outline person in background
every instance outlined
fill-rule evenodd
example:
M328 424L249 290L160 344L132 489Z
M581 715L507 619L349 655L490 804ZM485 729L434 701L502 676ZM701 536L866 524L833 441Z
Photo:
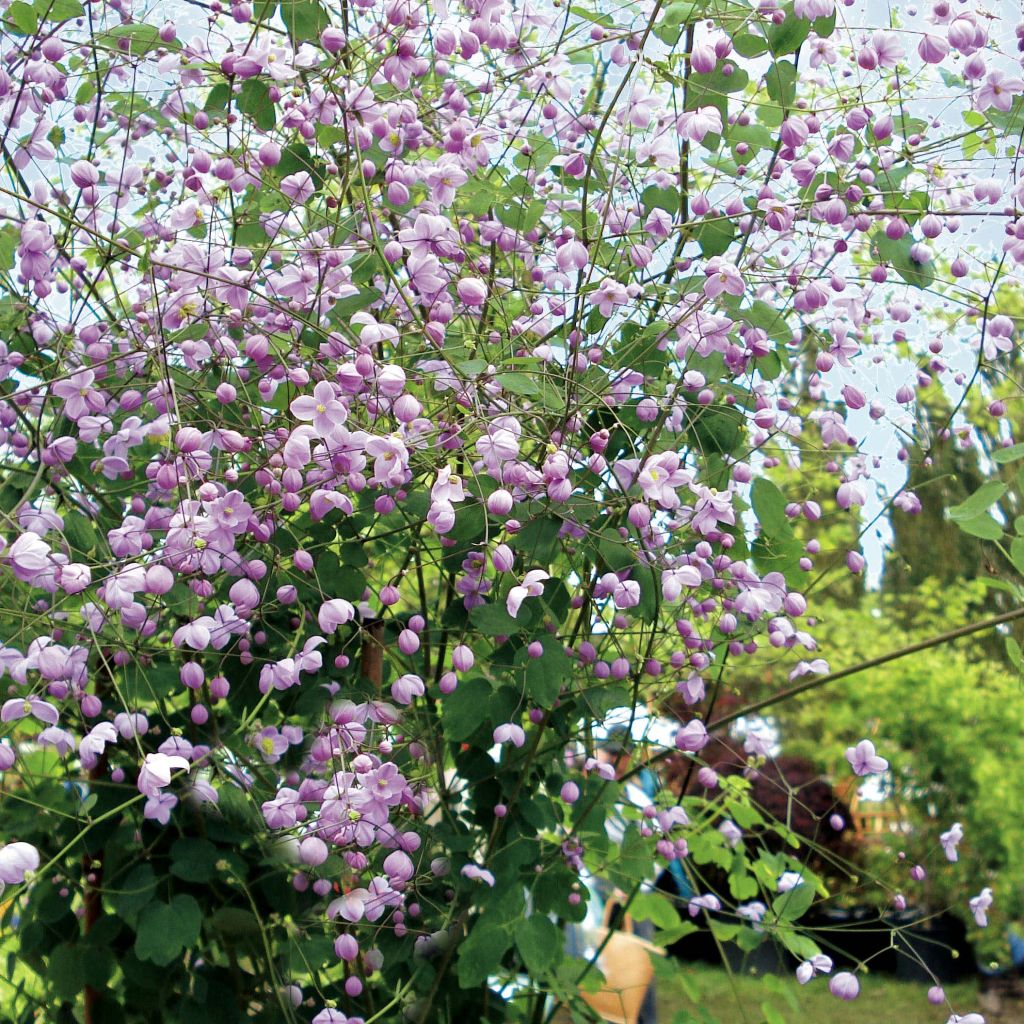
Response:
M628 729L625 725L611 727L606 738L599 744L596 754L598 760L614 767L616 779L628 778L623 787L623 798L641 810L652 804L659 785L657 775L647 766L630 776L634 763L635 745ZM602 910L609 900L618 898L624 905L627 895L616 888L606 879L593 875L587 882L601 904ZM606 830L610 841L618 846L622 844L629 821L616 813L606 820ZM639 1024L656 1024L656 989L652 980L640 1011ZM636 921L635 932L639 938L652 939L655 926L649 921ZM644 888L654 888L655 878L643 879ZM609 923L610 927L616 927L614 917Z

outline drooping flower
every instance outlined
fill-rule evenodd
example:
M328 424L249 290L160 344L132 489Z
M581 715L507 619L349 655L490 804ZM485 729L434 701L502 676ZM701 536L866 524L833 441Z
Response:
M979 894L969 900L969 908L975 920L976 924L980 927L986 927L988 923L987 913L993 902L993 894L991 888L985 886Z
M543 582L551 577L543 570L534 569L527 572L520 584L512 587L509 591L506 598L506 607L509 615L516 618L523 601L528 597L534 597L541 596L544 591Z
M40 856L38 850L29 843L21 842L12 842L0 849L0 884L20 884L26 880L26 876L38 870L40 862Z
M184 756L159 753L148 753L138 777L137 787L140 792L151 797L157 796L160 789L170 784L173 771L188 771L189 763Z
M858 997L860 989L859 982L855 975L849 972L839 972L830 979L829 986L830 992L837 998L847 1001L852 1001Z
M873 742L867 739L863 739L855 746L847 748L845 755L855 774L859 776L864 776L883 773L888 770L889 762L876 754Z
M961 824L958 822L952 825L950 829L940 835L939 840L948 861L955 862L958 860L958 854L957 847L963 838L964 833Z

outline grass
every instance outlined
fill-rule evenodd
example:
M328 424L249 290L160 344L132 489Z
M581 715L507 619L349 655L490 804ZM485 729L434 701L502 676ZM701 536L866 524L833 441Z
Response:
M803 987L790 976L728 974L726 969L668 959L658 969L658 1024L833 1024L945 1024L951 1012L963 1014L978 1011L976 982L944 986L948 1002L935 1007L926 1000L926 986L879 975L859 975L861 990L857 1001L843 1002L830 995L826 978L819 976Z

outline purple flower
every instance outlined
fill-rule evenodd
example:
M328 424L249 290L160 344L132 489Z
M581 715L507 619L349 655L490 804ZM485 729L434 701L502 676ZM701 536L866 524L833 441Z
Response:
M483 882L490 887L493 888L495 884L495 878L491 872L474 864L467 864L461 870L461 874L467 878Z
M858 979L851 972L841 972L830 978L829 987L832 994L837 998L848 1001L856 999L859 994L860 987Z
M336 598L323 602L318 612L318 622L321 629L326 633L332 633L340 626L352 621L356 614L354 606L347 600Z
M5 702L0 710L0 721L9 722L30 716L41 722L51 726L56 725L59 719L59 713L54 706L35 697L27 698L13 698Z
M467 306L479 307L485 303L487 296L487 285L483 280L476 278L464 278L457 281L456 290L459 297Z
M688 111L679 116L676 122L676 131L682 137L692 142L700 143L707 134L721 134L723 126L720 111L714 106L704 106L695 111Z
M0 849L0 883L7 884L20 884L26 880L26 874L34 872L39 868L40 858L37 848L27 843L21 842L13 842Z
M52 567L50 547L34 532L26 532L15 540L8 551L11 567L15 577L23 582L34 583L40 575Z
M166 826L169 822L171 812L178 802L178 798L171 793L156 792L148 797L144 805L143 812L144 818Z
M958 854L957 847L963 837L963 829L960 823L957 822L952 825L950 829L940 835L939 841L944 851L948 861L955 862L958 860Z
M403 883L408 881L415 875L415 866L411 858L404 852L399 849L389 854L383 863L383 869L389 881L393 886L397 882Z
M493 732L493 741L497 744L503 744L509 742L513 743L517 748L521 748L525 742L525 733L521 726L511 723L504 723L496 727Z
M391 686L391 695L395 702L402 705L409 705L417 697L422 696L425 692L425 686L423 681L419 676L412 674L406 674L395 680Z
M257 733L253 740L253 744L257 749L264 763L271 764L277 763L289 747L289 740L278 731L277 727L269 726Z
M321 381L316 385L312 396L302 396L291 402L290 411L300 420L312 422L313 427L322 438L330 437L336 429L344 424L348 415L347 409L337 398L333 385L326 381Z
M830 973L834 964L831 958L823 954L817 954L799 965L796 971L797 980L802 985L807 984L817 973Z
M845 755L856 775L863 776L882 773L888 770L889 762L885 759L876 755L874 744L868 739L864 739L854 747L847 748Z
M311 175L305 171L300 171L285 177L281 180L280 187L282 193L290 199L299 204L305 203L313 194L315 186Z
M525 575L520 585L513 586L508 592L506 600L506 606L508 613L511 617L516 618L522 602L528 597L537 597L543 594L543 581L549 579L549 574L541 570L530 570Z
M703 910L713 912L719 911L721 908L720 900L713 894L706 894L690 898L688 905L688 912L691 917L695 917Z
M703 285L703 293L709 298L713 299L724 293L736 296L743 296L746 287L737 266L717 256L709 260L705 268L706 278Z
M169 785L173 771L188 771L189 763L184 756L176 755L169 755L162 753L149 753L146 758L139 775L137 784L139 792L154 797L162 787Z
M991 888L985 887L978 896L974 897L969 900L969 908L976 922L979 927L986 927L988 923L987 911L991 906L993 902L993 896Z
M674 743L678 749L691 752L697 752L707 745L709 738L705 725L700 721L695 719L689 722L677 732Z

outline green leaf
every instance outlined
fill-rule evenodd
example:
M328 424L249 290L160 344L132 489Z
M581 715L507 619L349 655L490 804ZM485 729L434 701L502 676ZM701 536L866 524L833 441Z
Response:
M504 372L496 375L495 379L503 389L517 395L529 397L540 395L539 387L530 377L523 373L513 372Z
M270 100L268 84L257 78L247 79L243 84L237 98L236 106L242 112L250 115L258 128L264 131L273 129L277 121L277 114L274 103Z
M807 881L781 894L774 899L772 905L772 912L782 921L796 921L805 914L813 902L815 894L814 887Z
M16 251L20 241L20 228L14 225L8 224L0 229L0 270L10 270L14 268L16 260Z
M984 513L1004 495L1007 489L1007 485L999 481L988 481L971 494L966 500L948 509L949 518L954 521L959 522L975 519Z
M487 923L485 919L481 919L470 930L468 936L459 948L458 969L459 986L464 989L474 988L485 983L490 975L497 972L502 958L513 941L510 933L504 926Z
M766 74L766 87L769 97L785 109L791 108L795 102L796 94L797 69L791 61L779 60L774 63Z
M543 655L537 658L530 657L528 649L524 647L517 653L515 661L518 665L526 667L524 677L526 693L542 707L550 707L558 697L564 682L571 677L572 663L565 653L562 643L553 637L545 636L539 640L543 647Z
M615 350L618 366L636 370L653 379L661 376L668 361L668 351L663 347L659 347L661 336L669 329L669 325L662 321L658 321L648 327L630 323L624 324L621 330L621 341Z
M202 914L199 905L193 897L186 895L178 895L169 903L157 902L150 905L142 915L137 931L134 949L140 960L149 960L160 966L167 966L198 940L202 922Z
M999 541L1003 535L1003 529L989 513L983 513L982 515L966 520L955 520L957 526L964 532L972 536L991 541Z
M739 31L732 36L733 49L741 56L751 58L764 54L768 48L767 40L762 36L749 31Z
M96 41L122 54L126 52L134 56L143 56L154 50L161 49L177 51L181 49L181 44L177 41L165 42L160 38L158 26L144 24L131 24L118 26L100 34ZM127 51L120 45L123 40L128 40Z
M672 215L678 214L680 203L679 190L650 185L641 193L641 199L645 210L649 211L654 208L660 208Z
M876 257L889 265L910 285L923 289L934 281L934 273L931 264L918 264L910 256L910 250L915 241L910 233L897 240L888 238L884 232L879 231L873 237L872 244Z
M58 22L82 17L85 13L82 4L76 0L36 0L36 8L41 20L47 21Z
M516 947L524 963L532 977L542 976L556 968L563 955L563 941L562 934L555 924L546 917L535 914L530 917L517 923L514 930Z
M767 26L766 32L771 52L776 55L792 53L799 49L810 33L812 27L810 21L802 18L797 18L793 9L793 3L788 3L784 8L786 17L778 26L773 23Z
M120 917L132 925L139 914L153 899L157 883L153 868L148 864L143 864L134 868L123 880L119 879L111 884L110 904Z
M95 528L92 523L81 514L74 512L70 512L64 515L64 536L72 551L87 555L95 551L98 543L98 536Z
M459 742L469 739L487 720L487 706L493 690L487 681L479 676L461 682L457 689L442 700L442 717L445 738L450 741Z
M1024 538L1018 536L1013 539L1010 546L1010 558L1015 568L1024 576Z
M675 27L692 20L697 12L697 5L692 2L672 2L665 10L661 19L662 23L670 27Z
M789 927L776 929L775 935L792 954L801 960L810 959L821 952L820 947L811 939L807 936L799 933Z
M279 13L292 40L297 42L317 40L322 32L330 25L330 18L326 10L315 0L280 0Z
M693 233L693 238L701 245L702 255L706 258L723 255L729 248L736 236L736 230L735 225L731 219L723 218L714 218L698 222Z
M658 892L640 892L633 900L630 906L630 915L639 920L649 920L658 928L663 930L674 929L681 923L681 919L670 898Z
M497 604L486 604L477 606L471 609L469 613L470 620L481 633L488 636L497 636L514 634L522 630L530 617L525 613L528 601L523 604L519 611L520 618L514 618L510 616L504 606Z
M753 509L763 531L769 534L777 534L785 530L790 525L785 513L786 499L776 485L766 478L760 477L754 481L751 490L751 500Z
M1007 654L1012 664L1019 669L1024 669L1024 657L1022 653L1020 645L1013 636L1006 636L1006 646Z
M1024 458L1024 443L1019 443L1009 447L996 449L992 455L993 461L1001 464L1005 464L1014 462Z
M34 35L38 27L38 21L36 12L30 5L19 0L15 0L6 11L6 19L12 23L21 35Z
M73 1002L78 994L84 987L87 981L83 951L80 947L62 942L53 949L47 971L47 979L52 987L53 993L57 1000Z
M217 848L209 840L184 837L178 839L171 848L172 863L170 870L173 875L186 880L199 883L207 882L214 877L218 855Z

